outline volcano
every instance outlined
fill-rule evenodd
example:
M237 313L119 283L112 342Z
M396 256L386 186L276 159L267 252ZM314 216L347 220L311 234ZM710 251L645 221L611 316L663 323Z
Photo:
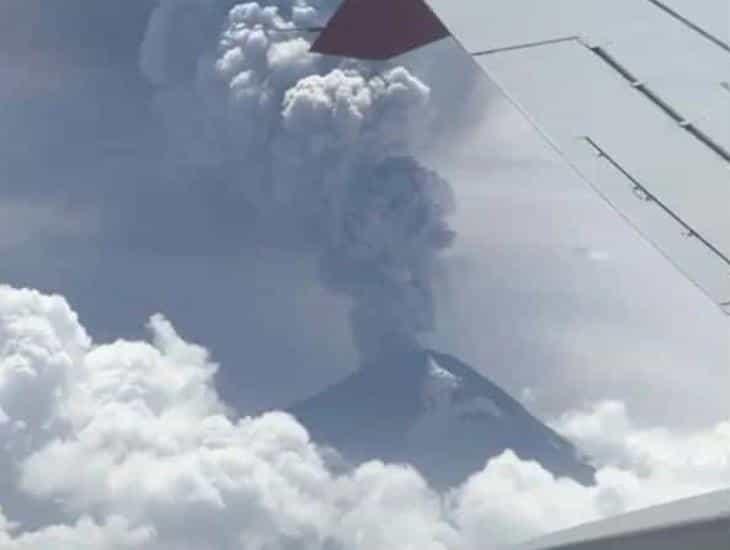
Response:
M488 460L511 448L522 460L535 460L556 476L569 477L586 484L592 482L594 471L573 445L529 413L524 406L475 370L453 356L429 350L409 350L385 355L365 365L349 377L289 409L309 431L315 442L335 448L347 460L355 463L372 459L394 462L405 462L414 466L436 487L443 488L456 485L483 468Z

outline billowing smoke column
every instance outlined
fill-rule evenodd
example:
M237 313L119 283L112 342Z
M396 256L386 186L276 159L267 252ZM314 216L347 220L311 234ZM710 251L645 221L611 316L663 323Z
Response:
M160 102L165 111L177 154L190 162L214 163L226 167L257 215L260 225L295 227L296 238L321 255L322 282L329 288L352 297L353 336L365 359L374 357L387 348L415 346L418 332L431 328L434 319L430 269L439 250L449 245L453 236L445 220L453 202L447 182L409 156L428 131L430 89L405 69L382 64L368 65L309 54L310 34L297 30L323 24L331 12L335 2L282 1L265 7L257 3L240 4L229 10L222 28L206 42L197 30L188 34L189 21L200 20L204 29L219 11L214 3L201 0L163 1L152 17L142 49L142 69L151 81L161 87Z

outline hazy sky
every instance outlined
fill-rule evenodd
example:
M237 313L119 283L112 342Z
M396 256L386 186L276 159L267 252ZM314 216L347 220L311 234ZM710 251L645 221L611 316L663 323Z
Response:
M475 550L729 485L730 477L728 409L730 324L727 317L582 182L451 40L402 58L405 69L343 63L307 55L307 41L252 29L316 23L336 2L276 0L285 17L250 5L226 14L234 2L209 0L127 2L19 0L0 4L0 407L0 548L89 548L96 550L238 548L357 550ZM381 323L408 336L429 325L433 312L434 328L419 335L424 343L460 357L515 395L592 457L598 472L593 486L558 478L507 451L455 490L439 495L409 466L369 463L350 470L313 443L297 420L277 412L243 417L264 409L281 409L356 370L364 345L352 336ZM443 217L450 203L447 181L454 195L449 220L456 237L450 247ZM395 152L415 158L382 161Z
M0 155L3 168L0 278L9 283L60 292L69 297L96 339L140 335L143 319L157 310L172 318L184 336L207 345L222 365L223 394L242 411L286 404L314 392L353 370L358 363L347 325L348 301L331 295L318 283L316 256L257 241L249 217L224 185L202 187L196 183L222 177L198 165L170 174L167 156L171 139L159 113L157 93L139 72L139 50L151 7L141 2L126 10L81 2L40 7L40 2L5 4L3 21L23 21L3 32L0 68L6 82L0 115L5 130ZM468 361L516 395L528 388L536 410L552 415L583 402L605 397L626 399L642 418L693 423L716 419L728 412L723 390L730 381L727 319L570 173L452 42L446 41L402 61L430 85L444 122L444 135L419 153L420 158L450 181L458 204L451 221L459 237L439 264L437 329L429 340ZM242 352L247 358L246 384L238 384Z

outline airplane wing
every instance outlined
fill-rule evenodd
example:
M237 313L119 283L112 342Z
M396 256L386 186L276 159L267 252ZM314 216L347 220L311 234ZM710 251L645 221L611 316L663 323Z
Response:
M312 46L314 52L383 61L451 35L523 114L567 164L724 311L730 313L730 41L730 7L726 0L425 0L345 0ZM579 527L527 545L521 550L628 550L677 549L727 550L730 546L730 490Z
M730 8L726 0L508 0L345 0L313 45L314 52L368 59L385 60L451 35L540 132L546 141L584 180L723 310L730 314L730 62Z
M730 547L730 491L723 491L615 517L606 521L585 525L521 546L516 550L611 550L615 549L630 550L725 550Z

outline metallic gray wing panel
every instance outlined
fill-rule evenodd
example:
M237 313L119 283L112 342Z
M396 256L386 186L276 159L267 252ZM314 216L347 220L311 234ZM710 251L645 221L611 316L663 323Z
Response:
M730 53L722 46L730 41L730 6L726 0L513 0L347 0L314 47L315 51L378 59L396 55L450 33L527 116L568 163L629 222L719 305L730 304L730 78ZM343 26L344 14L360 13ZM364 34L352 31L360 20Z
M725 550L730 547L730 491L722 491L662 506L655 507L617 517L601 522L584 525L574 529L552 535L519 547L519 550L713 550Z

